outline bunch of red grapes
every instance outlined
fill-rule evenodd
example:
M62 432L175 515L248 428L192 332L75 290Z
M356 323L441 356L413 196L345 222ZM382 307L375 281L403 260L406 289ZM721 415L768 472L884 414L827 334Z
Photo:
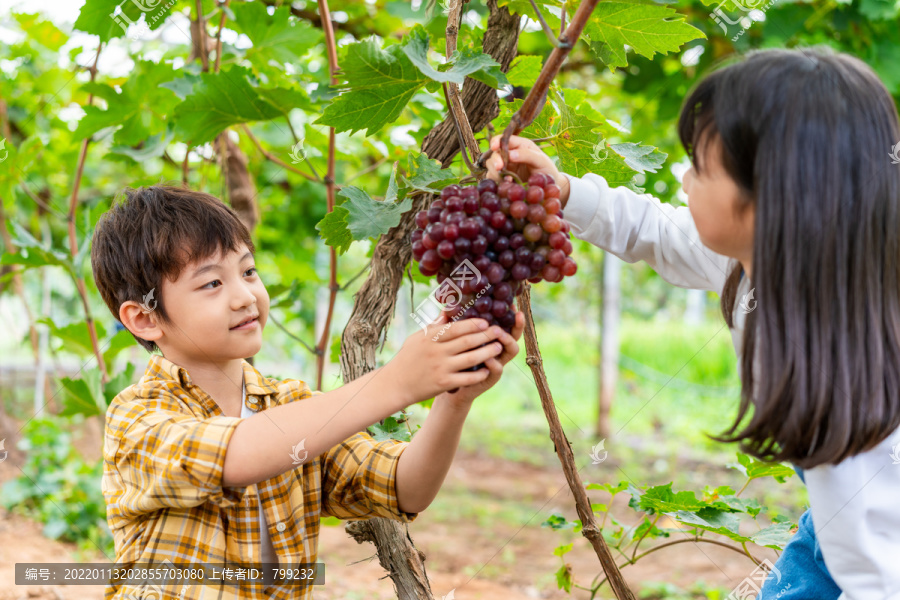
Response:
M559 188L550 175L532 174L525 186L508 180L499 183L486 179L473 186L450 185L442 190L440 198L433 201L429 209L419 212L414 219L418 228L411 233L412 253L423 275L436 276L441 289L449 278L458 292L449 294L453 301L447 310L451 321L468 318L483 318L509 332L516 325L512 305L525 280L536 283L542 280L557 282L576 273L577 265L571 256L570 226L563 218ZM459 268L467 262L474 270Z

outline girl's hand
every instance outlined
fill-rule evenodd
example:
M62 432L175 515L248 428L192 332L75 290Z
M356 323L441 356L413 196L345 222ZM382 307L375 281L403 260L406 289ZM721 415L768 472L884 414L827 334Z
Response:
M517 136L511 136L509 140L509 158L510 164L508 169L525 181L534 173L543 173L553 177L560 189L560 203L564 208L568 199L570 190L568 178L560 173L549 156L545 153L531 140ZM487 162L488 176L496 181L501 181L502 177L499 172L503 167L502 157L500 153L500 142L501 136L492 137L490 147L494 152Z
M519 351L518 341L524 332L524 313L517 311L515 325L511 333L501 332L497 339L503 346L502 354L483 361L489 372L486 379L475 384L462 387L452 393L446 392L437 397L458 407L468 408L475 399L498 382L501 377L504 367Z

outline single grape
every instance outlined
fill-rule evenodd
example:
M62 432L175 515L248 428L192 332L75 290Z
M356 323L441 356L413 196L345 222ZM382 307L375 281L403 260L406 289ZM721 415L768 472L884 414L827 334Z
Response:
M515 201L510 206L510 216L516 219L520 219L525 217L528 213L528 205L521 201Z
M437 272L443 262L441 258L435 250L429 249L424 253L419 264L429 270Z
M435 223L429 224L425 231L426 235L427 235L437 242L444 240L443 234L444 224L439 222Z
M525 196L525 188L518 184L512 184L509 188L508 193L508 197L511 202L514 202L523 200Z
M542 206L538 204L534 204L529 207L527 216L527 220L532 223L538 223L542 222L547 215L545 210Z
M459 224L460 235L464 238L473 239L480 234L481 227L478 222L471 218L467 218Z
M424 229L428 224L429 222L428 211L420 211L416 214L415 221L416 226L420 229Z
M526 200L528 204L537 204L543 201L544 197L544 192L543 188L533 186L529 187L526 193Z
M515 250L515 258L517 263L526 264L530 264L532 253L528 248L523 246Z
M547 261L552 265L558 267L562 265L566 258L565 254L562 250L558 249L554 249L549 253L547 257Z
M471 240L465 237L460 237L454 241L456 252L460 254L467 253L471 252Z
M526 240L530 242L536 242L540 240L543 234L543 231L540 224L535 223L530 223L523 229L523 234Z
M441 218L441 212L445 209L435 208L429 208L427 214L428 222L433 223L438 222Z
M508 198L508 193L511 186L513 185L511 181L504 181L500 183L497 190L497 194L501 199Z
M486 313L490 311L492 307L493 302L490 297L486 296L482 296L476 300L474 304L474 308L480 313Z
M482 194L488 192L496 194L498 190L498 184L494 180L485 178L477 184L477 188Z
M422 241L423 246L427 249L436 249L438 242L426 234L423 236Z
M552 248L557 249L562 249L565 245L567 238L566 234L560 231L553 233L549 236L549 244Z
M561 206L560 201L556 198L549 198L545 200L543 205L547 213L556 215L561 210Z
M513 250L508 249L500 253L498 257L498 263L507 269L511 267L515 262L515 255Z
M480 271L480 272L484 272L489 269L493 262L490 258L484 255L480 255L473 262L474 267Z
M506 274L506 270L498 263L494 263L486 268L486 276L488 280L491 284L498 284L502 281Z
M480 199L482 207L487 209L493 212L499 210L500 206L500 201L499 197L495 193L487 191L488 192L483 192Z
M543 268L542 273L542 277L546 280L551 282L556 280L560 275L559 268L551 264L548 264Z
M516 263L512 268L511 271L512 278L518 280L526 279L530 274L530 270L528 266L521 264Z
M509 283L503 282L498 284L494 287L493 294L493 298L500 300L504 300L512 297L512 288Z
M561 230L563 221L555 214L547 214L541 223L543 230L549 233L553 233L557 232Z
M451 258L455 253L455 247L454 242L447 240L443 240L437 245L436 251L440 258L446 260Z
M560 188L554 183L550 183L544 186L544 197L547 199L556 199L560 198Z
M560 269L561 274L565 276L571 276L575 274L577 270L577 265L573 258L567 257L564 262Z
M419 241L421 240L424 234L424 230L422 229L417 229L413 231L412 232L410 236L410 243L414 242Z
M423 244L421 240L411 243L413 258L417 261L421 261L421 259L427 249Z
M459 228L457 224L453 223L449 223L444 225L443 231L443 235L445 240L454 241L459 237Z
M463 204L463 208L466 214L470 215L477 214L479 207L479 203L477 198L468 197L470 198L466 198Z
M503 251L509 248L509 240L506 236L501 235L497 239L492 245L493 249L498 253Z
M445 199L451 196L458 195L461 190L461 186L455 184L451 184L443 189L441 192L441 198Z
M452 211L459 211L463 210L463 200L458 196L451 196L446 200L445 205L446 208Z
M510 236L510 248L514 250L520 247L525 245L526 241L525 237L520 233L515 233Z
M472 253L477 255L481 255L487 250L488 244L487 239L482 235L478 235L472 242Z

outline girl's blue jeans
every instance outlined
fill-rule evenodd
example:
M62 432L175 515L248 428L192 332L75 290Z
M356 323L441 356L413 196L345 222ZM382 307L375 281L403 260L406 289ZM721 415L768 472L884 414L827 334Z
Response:
M775 564L756 600L837 600L842 593L827 570L819 544L815 534L811 513L808 509L800 518L798 529ZM803 470L797 469L798 473L803 480Z

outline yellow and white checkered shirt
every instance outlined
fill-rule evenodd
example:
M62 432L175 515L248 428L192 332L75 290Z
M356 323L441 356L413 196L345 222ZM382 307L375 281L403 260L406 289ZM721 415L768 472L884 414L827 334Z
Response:
M316 562L320 517L329 515L348 520L380 516L410 523L418 514L399 511L395 483L397 460L408 444L396 441L376 442L368 433L358 433L326 452L281 475L247 487L223 487L222 482L224 460L229 439L242 419L226 416L211 397L193 383L186 370L159 355L153 355L141 380L115 396L106 413L102 490L107 504L107 521L114 537L117 566L169 562L180 567L193 563L225 565L260 563L259 505L261 501L279 567ZM203 600L207 598L242 598L312 599L312 586L299 584L264 587L263 583L249 582L237 588L233 585L149 586L108 585L106 600L131 598ZM244 360L245 405L254 412L295 401L301 401L316 394L300 379L275 380L264 377Z

